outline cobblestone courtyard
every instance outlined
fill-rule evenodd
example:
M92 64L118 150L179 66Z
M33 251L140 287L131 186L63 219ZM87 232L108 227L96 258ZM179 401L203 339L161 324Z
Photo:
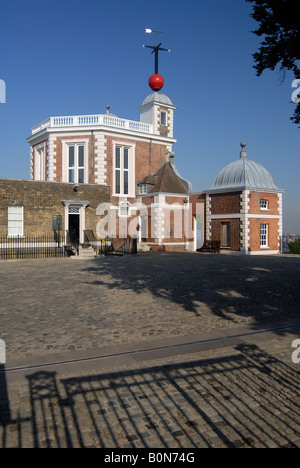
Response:
M263 258L255 257L241 258L224 256L183 254L171 255L152 255L101 258L94 262L84 262L67 259L0 263L1 281L0 285L1 295L0 315L1 319L1 339L5 340L10 358L46 354L63 351L85 350L118 343L135 342L154 337L159 338L203 332L248 324L258 327L269 321L299 320L299 292L300 262L298 258Z
M149 254L132 257L111 257L88 261L66 259L1 262L0 338L6 342L7 363L0 373L0 447L170 447L300 447L299 365L292 363L292 341L299 338L299 309L300 259L292 256L260 257L235 257L224 255Z

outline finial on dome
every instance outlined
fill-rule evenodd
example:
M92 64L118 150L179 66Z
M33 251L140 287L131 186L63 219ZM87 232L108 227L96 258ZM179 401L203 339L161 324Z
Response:
M242 141L244 142L240 142L242 143L240 144L242 149L240 153L241 160L242 159L247 159L247 153L246 149L245 149L247 145L246 146L246 142Z

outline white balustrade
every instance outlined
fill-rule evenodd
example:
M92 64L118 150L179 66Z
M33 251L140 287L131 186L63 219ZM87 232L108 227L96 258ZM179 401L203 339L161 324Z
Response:
M76 127L99 126L104 126L118 128L126 130L145 133L153 133L153 126L150 124L123 119L110 115L105 114L103 115L69 116L55 117L50 118L32 128L32 135L33 135L47 128L63 128Z
M48 119L43 122L39 124L32 128L32 134L38 133L40 131L50 126L50 119Z

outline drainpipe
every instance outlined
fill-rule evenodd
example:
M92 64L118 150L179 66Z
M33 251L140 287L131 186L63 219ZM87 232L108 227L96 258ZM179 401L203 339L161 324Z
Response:
M149 156L149 175L153 174L152 173L152 139L150 139L150 143Z
M184 240L185 250L187 250L187 238L186 231L187 225L186 216L187 210L188 200L186 197L183 201L184 205Z
M91 134L91 167L89 179L89 183L91 184L92 178L93 173L94 175L94 132L92 129Z

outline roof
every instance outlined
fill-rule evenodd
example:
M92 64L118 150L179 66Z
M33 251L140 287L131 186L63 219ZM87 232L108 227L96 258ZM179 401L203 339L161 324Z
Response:
M241 145L242 149L240 159L230 164L220 171L220 172L216 178L214 184L211 189L206 192L211 192L215 191L219 192L223 191L252 190L272 192L284 192L276 186L271 175L264 167L257 163L248 159L246 149L246 143L242 142Z
M142 106L152 103L156 103L164 105L171 106L175 107L170 98L164 94L163 93L155 92L151 94L144 100Z
M190 182L182 178L179 174L175 166L174 161L174 153L170 153L170 158L169 162L167 162L158 170L154 176L148 176L141 182L144 184L153 185L149 189L148 194L155 193L163 193L182 194L187 195L192 192L192 186Z
M174 172L171 167L170 163L166 163L156 174L156 183L154 187L148 193L171 193L186 194L187 192L183 185Z

